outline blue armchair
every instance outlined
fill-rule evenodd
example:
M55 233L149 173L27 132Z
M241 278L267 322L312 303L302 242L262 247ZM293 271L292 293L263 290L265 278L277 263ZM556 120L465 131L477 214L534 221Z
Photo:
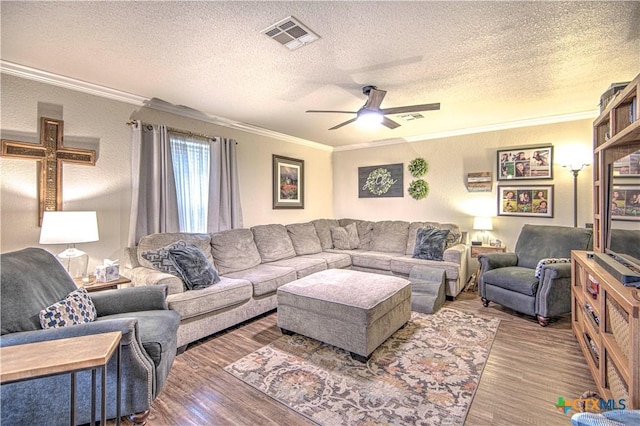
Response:
M152 401L161 391L176 354L177 333L180 317L177 313L168 309L165 300L165 289L160 286L101 291L89 294L97 312L97 320L87 323L56 328L41 329L39 311L63 299L78 287L53 255L39 248L28 248L23 250L0 255L1 295L1 347L115 331L122 331L121 348L121 415L128 415L134 424L145 424ZM50 425L68 422L70 407L70 381L67 374L1 385L1 423L9 425ZM81 424L91 421L90 398L91 372L85 371L77 374L76 420ZM107 366L107 418L116 417L116 361L114 356ZM64 357L64 352L52 355ZM101 414L97 409L96 421Z
M526 225L522 228L513 253L487 253L478 256L482 272L479 278L479 294L485 307L492 301L524 314L537 317L540 326L547 326L551 318L571 311L571 263L549 263L541 266L540 276L536 278L536 269L541 259L569 259L573 250L590 250L592 246L592 233L591 229L556 226Z

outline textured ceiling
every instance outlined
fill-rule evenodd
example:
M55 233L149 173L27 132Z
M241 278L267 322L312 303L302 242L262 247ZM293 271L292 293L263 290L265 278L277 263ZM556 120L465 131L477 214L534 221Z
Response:
M159 2L49 2L1 1L1 59L8 62L138 95L189 107L205 113L335 147L399 138L410 140L430 135L523 120L597 110L599 97L613 82L632 80L640 69L640 2L407 2L303 1L287 2L205 1ZM353 124L331 132L327 129L351 117L344 114L307 114L307 109L356 110L366 102L361 87L370 84L388 92L382 108L440 101L441 111L424 112L424 119L407 122L391 115L402 127L366 131ZM291 14L320 36L320 40L291 52L259 32Z

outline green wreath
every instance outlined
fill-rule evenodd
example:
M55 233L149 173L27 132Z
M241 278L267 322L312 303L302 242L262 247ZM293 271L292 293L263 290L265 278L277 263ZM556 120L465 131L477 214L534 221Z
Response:
M428 163L424 158L418 157L411 161L408 166L408 170L413 177L420 177L427 173L428 169Z
M368 176L365 184L363 189L369 190L372 194L379 195L385 194L397 180L393 180L392 177L391 172L384 168L378 168L371 172Z
M422 179L418 179L411 182L408 189L408 192L411 197L417 200L426 198L429 192L429 186L427 182Z

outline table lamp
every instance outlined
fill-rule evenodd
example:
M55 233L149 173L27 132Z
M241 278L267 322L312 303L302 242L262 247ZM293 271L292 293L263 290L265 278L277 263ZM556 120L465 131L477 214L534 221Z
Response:
M67 244L67 248L56 256L73 278L87 278L87 269L89 257L86 253L76 248L74 244L98 241L99 239L97 220L96 211L44 211L39 243L42 244Z
M489 241L489 237L486 231L493 230L492 221L492 217L474 217L473 228L474 230L478 230L482 232L480 232L482 244L487 245Z

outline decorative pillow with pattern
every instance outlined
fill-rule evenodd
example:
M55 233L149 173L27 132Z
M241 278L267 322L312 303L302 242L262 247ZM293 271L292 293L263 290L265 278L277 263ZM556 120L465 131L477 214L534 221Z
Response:
M535 274L535 278L540 278L542 274L542 270L545 265L553 264L566 263L570 263L570 259L568 258L544 258L539 261L536 268Z
M180 240L167 246L156 249L143 252L141 256L149 262L156 270L174 275L180 277L180 275L169 255L169 250L180 248L185 248L187 245L185 241Z
M52 328L56 328L92 322L96 319L97 313L94 305L85 288L79 288L68 295L62 300L40 311L39 315L40 323L43 329Z
M188 245L183 248L175 248L169 250L169 256L185 285L188 290L194 290L203 289L220 281L219 275L214 266L206 257L206 255L197 247L193 245Z
M442 261L446 243L450 231L447 229L442 230L433 228L421 228L417 230L416 238L416 242L413 254L413 258Z

